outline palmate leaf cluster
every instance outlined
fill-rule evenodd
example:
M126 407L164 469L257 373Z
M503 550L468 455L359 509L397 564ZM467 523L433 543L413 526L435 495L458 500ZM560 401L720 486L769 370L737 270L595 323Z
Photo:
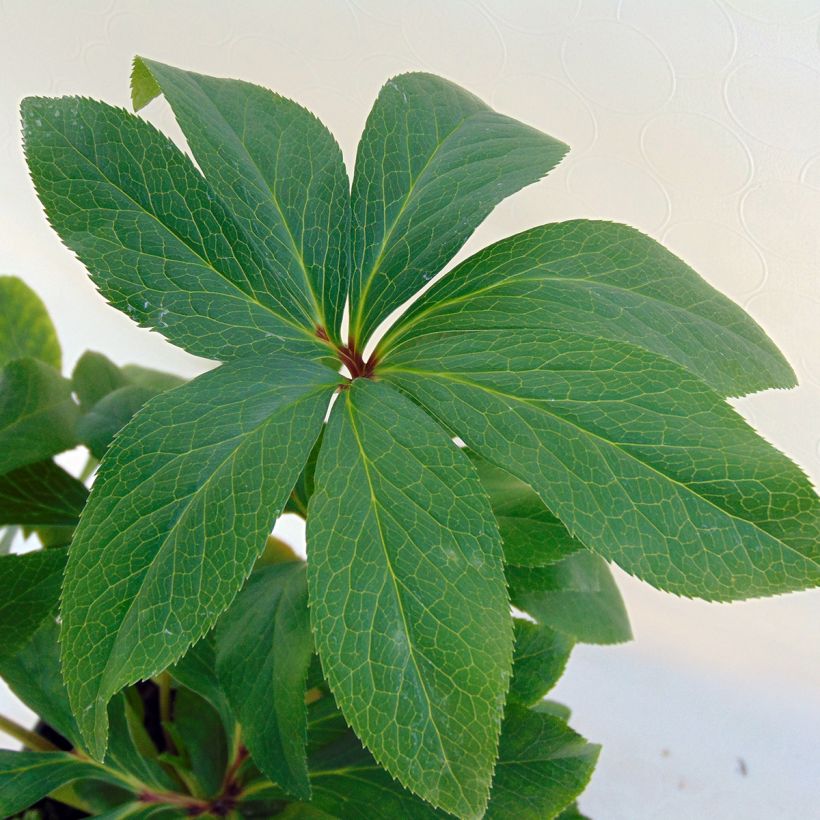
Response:
M109 303L189 352L220 363L188 384L86 354L68 381L59 375L59 346L40 303L15 279L3 279L5 366L0 394L0 523L36 531L47 550L0 558L7 596L0 608L3 676L66 740L71 752L13 751L0 755L0 808L11 814L50 792L103 817L210 815L337 817L571 818L599 751L568 728L563 708L543 698L561 674L575 642L612 643L629 639L629 625L607 561L674 594L726 601L808 588L820 582L818 499L805 474L752 430L724 399L796 382L788 364L754 321L661 246L627 226L584 219L532 228L480 251L431 284L498 202L548 173L567 152L564 144L497 112L450 82L427 74L402 74L384 85L364 126L351 185L336 140L310 111L262 88L136 59L132 82L135 109L163 94L185 135L193 160L147 122L118 108L81 97L23 101L24 151L48 219ZM283 510L306 517L308 561L302 563L268 537ZM91 492L50 460L79 441L101 461ZM164 694L162 737L152 737L137 682L153 677ZM24 669L42 655L51 671L34 686ZM386 319L422 292L382 334Z

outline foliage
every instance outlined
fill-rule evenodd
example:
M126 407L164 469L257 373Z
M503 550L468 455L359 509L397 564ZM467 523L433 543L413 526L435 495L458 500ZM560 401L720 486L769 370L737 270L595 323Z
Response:
M43 549L0 557L0 676L57 733L49 738L2 721L27 749L0 752L0 811L12 816L48 795L96 817L121 818L205 816L580 818L576 800L591 775L599 750L568 727L564 707L543 700L560 676L576 642L617 643L632 635L608 562L674 594L726 601L803 589L820 584L818 497L803 472L754 432L724 398L796 383L791 368L753 320L662 247L628 226L580 220L533 228L482 250L432 282L497 203L555 168L568 148L438 77L417 73L394 77L381 91L365 124L351 185L335 138L311 113L290 100L244 82L212 78L138 58L131 81L136 110L164 95L185 135L193 160L147 122L123 110L81 97L23 101L25 152L36 189L52 227L84 264L103 297L139 324L219 366L190 382L88 352L65 379L56 332L42 303L18 278L0 278L0 525L38 539ZM307 563L269 534L284 510L307 518ZM78 444L90 451L85 478L100 464L90 491L53 458Z

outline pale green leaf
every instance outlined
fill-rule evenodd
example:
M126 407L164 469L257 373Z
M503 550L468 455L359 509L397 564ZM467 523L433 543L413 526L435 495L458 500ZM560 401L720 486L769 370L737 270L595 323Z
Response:
M532 623L521 619L515 619L515 648L513 664L513 671L508 701L530 706L540 700L557 682L565 668L574 644L572 637L556 631L545 625Z
M308 513L308 580L314 631L326 678L346 719L381 764L403 784L437 806L465 817L479 817L485 804L496 751L501 709L508 684L512 645L511 622L503 577L500 539L490 509L469 459L429 417L386 385L358 378L344 391L332 410L316 469L316 487Z
M78 360L72 374L72 385L81 407L85 411L90 409L93 405L112 392L129 384L129 380L118 366L108 359L104 354L93 351L86 351Z
M64 569L66 564L66 551L62 549L32 551L18 556L13 554L0 556L0 650L0 657L11 657L28 642L46 618L56 612Z
M305 108L264 88L244 82L201 75L137 57L132 78L132 94L137 111L160 92L168 99L200 169L247 235L262 249L272 276L330 337L338 341L348 284L349 183L340 148L328 130Z
M34 528L44 526L75 526L89 493L83 484L52 461L43 461L18 468L0 477L0 525L14 524Z
M777 594L820 584L820 519L817 495L802 471L760 437L727 403L696 376L669 360L632 345L572 333L523 329L429 333L392 351L380 372L452 427L473 450L527 482L575 537L624 569L662 589L684 595L723 600Z
M313 652L313 640L310 629L304 561L262 567L254 572L230 609L220 620L217 629L217 670L220 681L243 730L243 739L257 766L271 779L295 797L305 800L310 798L306 753L307 717L305 705L305 680Z
M340 377L323 366L282 357L260 357L229 363L149 402L121 432L105 456L73 541L63 593L63 664L71 702L91 752L99 758L106 747L106 702L122 686L157 673L181 657L189 646L208 631L246 579L320 431L328 401Z
M56 99L28 98L22 104L26 157L37 191L53 227L88 269L105 298L141 325L155 329L189 352L214 359L228 359L254 352L286 351L316 358L329 353L297 306L287 303L277 278L186 155L149 124L127 112L96 101L69 97Z
M506 571L513 603L541 623L561 633L584 643L609 644L631 640L632 634L623 600L605 561L584 549L548 567L523 567L507 566Z
M574 220L534 228L501 241L475 254L438 282L414 304L379 345L381 351L439 331L530 328L547 334L580 333L603 339L630 342L680 363L724 395L739 395L771 387L790 387L796 383L793 370L761 328L738 306L707 284L698 274L662 246L628 226L605 222Z
M36 293L19 278L11 276L0 276L0 368L15 359L26 358L35 358L49 365L59 371L61 367L61 350L53 323L43 303Z
M601 747L588 743L561 720L552 716L535 712L516 705L509 705L505 716L491 797L487 812L484 816L486 820L543 820L557 815L574 800L586 786L595 766Z
M8 363L0 373L0 475L16 468L41 461L74 446L76 442L73 430L78 410L71 396L71 384L51 367L33 359L20 359Z
M391 79L382 89L369 116L358 149L352 191L353 245L352 334L362 346L379 323L443 268L496 205L506 197L543 177L561 160L568 146L508 117L495 112L475 96L438 76L411 72Z
M76 434L79 441L87 447L95 458L102 459L115 436L147 401L156 395L156 391L143 387L129 384L114 390L103 397L78 419L76 426Z

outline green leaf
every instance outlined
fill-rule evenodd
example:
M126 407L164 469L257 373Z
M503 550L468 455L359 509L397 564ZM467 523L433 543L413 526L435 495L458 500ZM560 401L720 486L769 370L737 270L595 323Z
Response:
M186 689L176 690L173 711L174 727L183 743L185 752L190 762L190 770L201 789L202 795L209 797L217 795L222 784L228 757L227 742L223 724L219 714L204 698Z
M33 635L44 620L56 611L66 559L65 550L36 550L22 555L0 555L0 588L2 592L0 599L0 658L12 657Z
M216 667L215 639L212 631L205 636L186 651L185 655L169 670L175 681L208 701L221 716L226 735L232 736L236 722L230 706L217 676Z
M305 800L310 798L306 753L307 715L305 705L305 682L313 651L313 640L310 629L304 561L300 561L264 567L254 572L232 606L219 622L217 629L217 670L219 678L243 731L243 739L257 766L270 778L295 797Z
M0 816L9 817L27 808L59 787L79 779L90 778L123 786L122 780L97 764L81 760L71 754L63 752L21 752L0 750Z
M72 375L72 385L80 404L82 410L86 411L99 401L112 392L129 384L129 380L119 367L102 354L94 351L85 351L77 362Z
M51 367L33 359L20 359L8 363L0 373L0 475L19 467L41 461L76 445L73 429L78 410L72 398L70 383Z
M381 352L441 330L462 331L529 328L556 336L579 333L602 339L626 341L669 358L690 370L723 395L739 395L771 387L795 386L794 372L761 328L738 306L710 286L688 266L656 242L627 226L599 221L575 220L534 228L501 241L473 255L437 283L414 304L378 346Z
M230 208L244 232L263 253L273 277L300 304L316 326L322 327L338 342L349 277L348 240L350 214L349 183L340 148L329 131L312 113L290 100L250 83L201 75L137 57L132 78L132 95L136 111L162 92L167 98L200 168L223 202Z
M320 365L279 357L261 357L229 363L149 402L118 436L104 459L72 544L63 593L63 665L72 705L91 752L99 759L104 752L107 732L106 703L122 686L156 674L182 656L187 648L209 630L246 579L321 429L329 398L340 376Z
M571 536L564 525L545 507L543 502L530 486L506 471L483 459L472 457L482 484L489 497L503 542L505 563L526 566L543 566L554 562L583 548L583 544Z
M76 433L79 440L86 445L94 457L98 459L102 458L116 435L145 404L148 400L156 396L156 391L136 385L127 385L114 390L102 398L80 417L76 426Z
M15 359L28 358L35 358L59 371L61 367L61 351L55 328L43 303L34 291L19 278L11 276L0 276L0 368Z
M159 804L147 804L140 802L124 804L97 816L98 820L180 820L181 817L188 816L181 813L179 807Z
M105 299L143 326L151 327L191 353L219 360L260 352L286 351L316 358L329 354L299 310L284 301L280 282L186 155L152 126L129 113L96 101L68 97L59 99L27 98L22 105L26 157L34 183L52 226L86 266Z
M600 554L653 585L678 594L718 600L732 600L802 589L820 584L820 504L804 472L766 442L708 386L674 362L625 343L548 330L520 329L438 333L421 337L392 352L379 372L449 424L473 450L527 482L573 535Z
M352 733L348 732L344 737L311 756L311 783L314 795L312 803L340 820L360 820L365 817L369 820L425 820L442 817L442 813L436 811L410 792L402 788L384 769L380 767Z
M573 803L558 815L557 820L591 820L587 816L582 814L579 809L577 803Z
M306 518L309 501L313 493L315 484L315 471L316 463L321 446L323 436L320 435L296 484L286 505L286 511Z
M521 619L515 619L515 647L512 676L508 701L527 706L537 703L557 682L565 668L574 644L573 638L540 624L534 624Z
M520 820L540 820L557 815L574 800L587 784L594 769L600 750L599 746L588 743L559 719L511 704L507 710L502 730L500 748L491 797L485 820L506 820L511 817Z
M127 364L122 367L121 371L131 384L150 389L157 393L164 392L184 384L186 380L176 375L133 364Z
M352 218L353 224L352 335L362 346L377 325L443 268L490 212L503 199L544 176L561 160L568 146L510 118L492 111L481 100L442 78L421 72L396 76L383 87L371 111L358 148L352 192Z
M0 477L0 525L16 524L28 527L55 526L75 527L89 492L84 485L52 461L43 461L18 468Z
M0 654L0 674L14 694L46 723L75 745L79 742L80 736L69 703L60 668L58 639L59 635L59 626L54 618L46 618L24 645L13 655Z
M541 623L563 634L584 643L605 644L619 643L632 639L632 634L623 600L605 561L598 556L584 550L548 567L523 567L507 566L506 571L513 603Z
M313 626L324 672L345 718L383 766L409 788L437 806L465 817L480 816L485 804L496 751L501 709L508 684L512 648L511 621L503 578L501 545L489 505L468 458L428 416L385 384L357 378L335 403L316 467L316 487L308 512L308 578Z

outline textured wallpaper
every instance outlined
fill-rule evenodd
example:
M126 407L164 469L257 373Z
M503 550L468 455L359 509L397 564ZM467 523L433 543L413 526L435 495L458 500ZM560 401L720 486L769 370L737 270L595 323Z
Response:
M820 479L820 0L407 0L301 0L297 2L188 2L0 0L0 271L19 274L41 293L55 315L70 365L87 346L105 349L117 360L155 364L193 374L204 366L102 304L81 268L47 227L31 189L20 148L17 106L23 95L79 93L127 106L130 61L135 52L210 74L242 76L306 103L336 133L350 167L366 113L382 82L397 72L420 69L440 73L465 86L500 110L569 142L572 152L552 175L501 205L458 257L502 236L539 223L581 216L625 221L662 241L757 318L794 363L801 387L744 398L736 404L755 426ZM625 648L579 650L559 693L574 706L578 728L606 745L599 774L583 806L598 818L804 818L816 810L816 739L820 734L820 663L818 659L819 593L727 607L675 600L619 575L632 611L637 641ZM144 113L175 137L179 136L163 100Z

